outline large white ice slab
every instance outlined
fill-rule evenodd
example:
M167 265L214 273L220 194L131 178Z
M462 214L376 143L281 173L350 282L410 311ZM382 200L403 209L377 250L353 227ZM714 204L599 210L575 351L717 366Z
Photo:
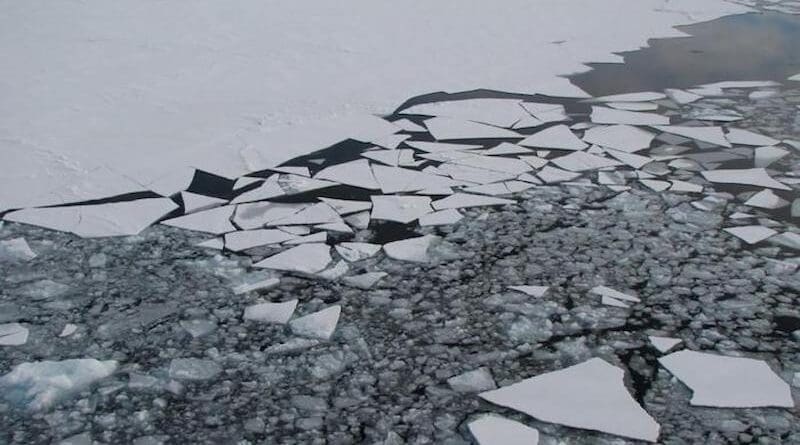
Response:
M308 207L310 204L298 203L282 203L260 202L236 205L235 213L232 218L233 222L242 229L253 229L260 228L275 221L292 215Z
M362 211L371 209L373 203L366 201L345 200L321 197L320 200L328 205L341 215L347 215L353 213L357 213Z
M336 328L341 312L341 306L337 305L294 319L288 324L294 333L301 336L327 340L332 336Z
M754 163L755 167L761 167L765 168L789 154L787 150L778 147L770 146L766 146L762 147L755 148L754 159Z
M613 125L611 126L599 126L588 129L584 134L583 140L591 144L594 144L628 153L633 153L649 147L655 135L640 128L628 125Z
M518 143L523 146L530 147L534 147L569 150L581 150L589 146L575 135L567 125L556 125L540 131L529 136Z
M733 357L683 350L658 359L663 366L684 383L693 391L691 405L738 408L763 407L781 407L790 408L794 406L789 385L778 376L764 361L740 357Z
M600 124L616 124L639 125L668 125L670 121L668 117L653 113L639 112L613 109L599 106L592 106L591 121Z
M338 183L371 190L378 190L380 187L374 177L368 160L361 159L331 166L324 169L317 173L313 178L326 180Z
M403 110L402 114L416 114L432 116L439 116L489 124L504 127L509 127L516 122L525 114L518 99L505 99L483 98L481 99L472 99L418 104ZM426 120L424 125L428 126L430 120Z
M27 342L29 331L26 327L18 323L4 323L0 325L0 346L16 346L23 345Z
M418 262L427 262L431 259L428 253L428 249L434 244L438 242L441 238L434 235L425 235L425 236L396 241L388 243L383 246L386 255L391 258L403 261Z
M570 171L579 172L622 165L621 163L613 159L595 155L581 151L576 151L568 155L552 159L551 162L561 168Z
M432 205L434 209L439 210L487 206L513 204L517 203L514 200L478 195L463 193L457 193L436 201Z
M237 196L230 202L234 204L250 202L263 200L271 198L285 195L285 192L278 182L279 176L278 174L270 176L255 188Z
M728 128L728 132L725 136L730 143L734 144L756 146L770 146L780 144L779 140L750 131L736 128Z
M725 231L739 238L749 244L754 244L762 241L776 234L777 231L767 227L756 225L749 226L740 226L725 228Z
M416 196L389 196L372 196L371 198L373 205L371 215L371 219L376 220L383 220L394 221L404 223L410 223L421 216L432 212L430 197Z
M758 186L783 190L792 190L788 186L772 178L764 168L754 168L750 169L724 169L701 172L705 179L714 183L740 184Z
M280 243L297 238L296 236L277 229L258 229L254 230L249 230L226 233L224 237L225 247L229 250L237 252L260 246Z
M484 415L479 418L468 423L468 427L471 433L479 445L538 445L539 441L539 432L535 429L518 422L494 415Z
M654 128L667 133L673 134L708 143L725 147L731 147L730 143L727 139L722 131L721 127L711 126L689 126L667 125L654 125Z
M409 192L432 188L457 186L459 183L449 178L400 167L391 167L380 165L373 165L372 169L383 193L390 193Z
M565 107L561 104L528 102L524 102L520 105L527 111L539 122L543 123L558 122L565 121L570 119L566 112Z
M221 234L237 230L231 222L236 206L228 205L194 213L163 221L162 224L183 229L214 234Z
M84 238L136 235L179 207L173 201L167 198L146 198L137 200L104 204L41 208L31 208L12 212L5 215L5 220L29 224L60 231L69 232Z
M572 172L549 166L546 166L537 173L537 175L540 179L546 183L555 183L573 180L579 177L581 173Z
M513 131L502 128L469 121L460 119L455 119L447 117L435 117L424 122L433 137L439 141L466 139L498 139L521 138L524 137ZM521 108L519 113L522 114Z
M246 307L244 311L243 318L246 320L269 323L283 324L287 323L292 316L298 303L297 299L276 303L270 302L260 303Z
M311 205L302 209L297 212L279 219L268 222L267 225L308 225L319 224L338 223L342 222L340 215L334 209L324 202L320 202Z
M643 409L637 404L624 385L624 371L598 358L594 358L577 365L529 378L515 384L480 394L481 397L493 403L520 411L546 422L556 423L572 427L599 431L630 438L653 442L658 439L660 425Z
M332 259L330 253L330 247L325 244L319 243L311 243L300 245L267 258L255 264L254 267L313 274L320 272L326 268Z
M184 206L184 212L187 214L220 206L227 203L227 201L222 199L206 196L184 191L180 193Z

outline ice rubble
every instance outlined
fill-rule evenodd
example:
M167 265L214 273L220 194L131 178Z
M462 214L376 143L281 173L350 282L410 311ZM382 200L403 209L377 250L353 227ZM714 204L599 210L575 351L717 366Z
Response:
M14 239L0 240L0 262L6 262L29 261L36 257L36 253L33 252L24 238L12 238Z

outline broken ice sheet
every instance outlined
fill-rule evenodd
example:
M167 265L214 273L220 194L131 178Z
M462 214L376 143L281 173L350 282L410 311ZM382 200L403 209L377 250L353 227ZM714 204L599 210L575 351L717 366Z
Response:
M277 303L269 302L260 303L253 305L247 306L244 311L243 318L246 320L268 323L284 324L288 322L292 316L298 303L297 299Z
M490 402L517 410L543 421L579 428L599 431L630 438L653 442L658 439L660 427L656 421L637 404L624 385L624 371L598 358L594 358L577 365L529 378L515 384L480 394L480 396Z
M566 171L564 170L548 166L546 166L536 174L543 181L548 184L562 182L566 181L570 181L577 178L582 175L579 173Z
M388 243L383 246L386 255L396 260L425 263L431 260L428 252L430 247L442 239L434 235L425 235L425 236L396 241Z
M369 272L363 274L352 276L344 277L342 280L346 285L354 287L365 290L372 288L375 284L383 278L389 274L382 272Z
M326 268L332 259L330 253L330 247L325 244L319 243L309 243L300 245L267 258L255 264L254 267L313 274L320 272Z
M454 143L430 142L418 141L406 141L406 145L427 153L442 153L454 151L465 151L482 148L483 147L480 145L460 144Z
M557 149L570 150L581 150L589 146L580 139L572 132L568 126L564 125L556 125L540 131L529 136L517 144L528 147L536 147Z
M589 170L593 170L621 165L621 163L615 160L591 154L581 151L576 151L568 155L552 159L552 163L563 169L576 172L580 172Z
M29 331L26 327L18 323L6 323L4 324L0 324L0 346L17 346L25 344L27 342Z
M495 156L500 155L523 154L530 154L532 151L529 149L515 144L504 142L496 146L483 152L482 154L485 155Z
M375 177L380 186L381 191L386 194L417 191L430 188L445 187L453 187L461 184L451 179L443 176L431 174L410 169L398 167L392 167L380 165L373 165L372 168Z
M702 98L702 96L686 91L677 89L666 89L665 92L670 99L679 104L683 105L691 103L696 101Z
M538 445L539 441L539 432L535 429L513 420L494 415L484 415L468 423L468 427L470 431L479 445Z
M649 336L648 338L651 344L661 353L665 353L676 347L678 345L682 343L682 340L678 338L674 338L655 336Z
M283 203L261 202L242 204L235 207L235 212L233 216L233 222L239 227L243 229L257 229L278 220L292 215L309 206L309 204L301 203ZM221 221L225 220L221 214Z
M735 128L728 128L728 132L725 136L728 141L733 144L756 146L770 146L779 144L781 142L773 138L756 133L747 130Z
M749 206L767 209L778 209L789 205L789 202L777 195L769 188L757 193L748 199L744 204Z
M455 100L418 104L402 110L401 114L414 114L430 116L443 116L504 127L508 128L520 119L526 113L520 106L520 100L514 99L481 98L479 99Z
M565 107L560 104L542 103L524 102L520 105L527 111L538 121L542 123L558 122L565 121L570 119L566 112Z
M225 234L224 239L226 249L236 252L240 252L252 248L266 245L282 243L282 242L296 238L296 236L277 229L258 229L254 230L238 231Z
M599 126L588 129L583 136L583 140L591 144L594 144L628 153L633 153L644 149L650 147L655 135L642 129L628 125L613 125L609 126Z
M429 226L446 225L454 224L462 219L464 217L455 209L445 209L447 210L438 211L419 217L419 225L423 227Z
M464 120L445 117L435 117L424 122L430 133L435 139L440 141L466 139L498 139L521 138L524 137L513 131L502 128Z
M658 110L658 106L656 103L646 102L609 102L605 104L609 107L620 110L633 111L654 111Z
M385 196L372 196L371 198L373 205L371 216L372 220L383 220L394 221L402 223L410 223L421 216L432 212L430 197L412 196L395 196L387 195Z
M228 205L198 212L163 221L160 223L162 224L183 229L208 233L217 235L237 230L231 222L236 206Z
M473 207L500 205L514 204L517 202L513 200L492 197L480 195L476 195L464 193L456 193L440 200L433 202L433 208L437 210L453 209Z
M701 172L704 178L710 182L717 183L740 184L758 186L783 190L791 190L791 188L782 183L777 181L770 176L764 168L754 168L750 169L725 169L706 171Z
M636 92L632 93L627 93L603 96L587 100L587 102L646 102L663 99L667 97L665 94L657 92Z
M518 176L518 174L491 170L467 165L460 165L453 163L445 163L437 167L438 172L449 176L458 181L462 181L479 184L486 184L514 179ZM448 187L462 185L463 183L456 182ZM432 187L426 187L427 190Z
M335 246L336 251L341 257L350 262L360 261L371 257L378 253L382 246L379 244L375 244L360 242L343 242Z
M668 117L653 113L639 112L634 111L618 110L610 108L597 106L592 106L591 120L595 123L602 124L616 124L639 125L667 125L671 122Z
M333 334L337 325L341 311L341 306L336 305L292 320L289 324L292 331L296 334L302 336L325 340L329 339Z
M20 237L6 240L0 240L0 263L5 262L29 261L37 256L31 249L25 239Z
M258 201L281 196L286 194L278 182L279 176L278 174L270 176L257 187L251 190L249 190L235 197L230 203L234 204Z
M316 179L321 179L370 190L377 190L381 188L376 180L370 167L370 163L365 159L360 159L328 167L317 173L314 177Z
M764 361L739 357L731 357L694 351L682 350L658 359L665 368L693 391L693 395L690 401L691 405L736 408L767 407L795 407L789 385L778 376Z
M91 205L78 205L62 207L36 208L25 209L8 213L4 218L5 220L29 224L65 232L70 232L78 236L85 238L136 235L179 207L169 198L146 198L137 200Z
M667 125L654 125L654 128L664 132L689 138L698 141L706 142L712 144L725 147L731 147L731 143L727 139L722 131L721 127L711 126L689 126Z
M117 369L117 362L112 360L106 361L101 361L94 359L71 359L62 361L49 361L27 362L14 366L11 371L0 378L0 392L5 400L12 405L25 409L34 410L46 409L68 397L84 390L97 381L109 376Z
M342 220L338 213L326 203L322 202L313 204L301 209L297 212L289 215L266 223L266 225L271 226L284 225L288 226L295 225L306 225L336 223L341 223Z
M184 208L184 212L186 214L208 209L222 205L227 203L227 201L222 199L206 196L184 191L180 193Z
M754 162L755 167L761 167L765 168L789 154L787 150L777 147L771 146L757 147L754 154L755 157Z
M341 215L347 215L353 213L357 213L362 211L371 209L373 203L365 201L346 200L322 197L319 197L320 200L328 205Z
M748 226L742 226L726 228L723 230L739 238L749 244L754 244L762 241L776 234L777 232L770 228L757 225L752 225Z

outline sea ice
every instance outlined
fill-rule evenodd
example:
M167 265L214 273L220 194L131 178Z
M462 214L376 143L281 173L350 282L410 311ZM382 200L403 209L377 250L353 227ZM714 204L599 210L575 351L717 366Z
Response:
M375 177L379 184L382 192L388 194L392 193L411 192L429 188L444 187L450 187L459 185L459 183L443 176L435 175L410 169L398 167L392 167L380 165L373 165L372 168Z
M456 392L465 393L469 393L487 391L495 389L496 385L489 369L485 367L483 367L452 377L447 380L448 385Z
M428 253L429 248L435 243L440 241L440 237L433 235L425 235L425 236L396 241L388 243L383 246L385 252L388 257L398 260L416 262L426 262L430 261L430 257Z
M372 203L367 201L362 201L346 200L321 197L320 200L328 205L341 215L347 215L353 213L357 213L366 210L370 210L372 206Z
M246 307L244 311L243 318L247 320L269 323L284 324L290 320L298 303L297 299L276 303L270 302L260 303Z
M218 207L162 221L162 224L183 229L208 233L217 235L238 230L231 222L236 206L230 205Z
M279 176L277 174L269 177L257 187L251 190L249 190L235 197L231 202L233 204L245 203L264 200L285 195L286 194L284 190L278 182Z
M765 189L750 197L745 203L745 205L761 208L770 209L778 209L789 205L790 203L774 193L771 189Z
M569 150L581 150L589 146L580 139L572 132L568 126L564 125L556 125L540 131L529 136L517 144L528 147L536 147Z
M371 215L371 219L376 220L386 220L404 223L409 223L424 215L433 211L431 207L431 200L429 197L415 196L399 196L388 195L384 196L370 196L373 204Z
M463 193L456 193L445 198L435 201L432 205L434 209L439 210L465 208L472 207L501 205L514 204L517 202L513 200Z
M174 379L181 380L189 380L193 381L208 380L214 378L222 372L221 366L215 362L210 360L194 358L176 358L171 361L169 369L169 376Z
M441 116L466 120L504 127L510 127L523 116L524 111L520 106L520 101L516 99L481 98L477 99L446 101L418 104L402 110L401 114L415 114L431 116ZM425 121L426 126L429 121Z
M791 188L782 183L777 181L770 176L764 168L754 168L750 169L725 169L706 171L701 172L705 179L714 183L727 183L749 185L758 186L783 190L791 190Z
M552 163L563 169L576 172L612 167L622 165L618 161L600 156L595 155L581 151L577 151L564 156L552 159Z
M655 135L642 129L628 125L613 125L609 126L599 126L588 129L583 136L583 140L591 144L594 144L628 153L633 153L644 149L650 147Z
M241 204L236 207L232 220L237 226L245 230L261 228L276 221L294 214L309 206L309 204L301 203L283 203L261 202ZM224 224L222 216L225 216L220 214L221 220L220 224Z
M683 105L691 103L696 101L702 98L702 96L683 90L677 89L666 89L665 92L669 98L678 104Z
M659 352L664 353L668 352L675 347L683 342L680 338L674 338L655 336L649 336L648 338L650 342Z
M313 204L287 216L268 222L267 226L284 225L309 225L335 223L341 223L342 219L334 209L324 202Z
M716 145L726 147L731 147L730 143L727 139L722 131L721 127L713 126L689 126L667 125L654 125L655 128L661 131Z
M548 184L569 181L580 177L580 173L566 171L564 170L548 166L546 166L538 172L537 175L543 181Z
M333 334L337 325L341 311L341 306L336 305L292 320L289 324L292 331L297 335L325 340L329 339Z
M764 240L776 234L778 232L770 228L757 225L753 225L749 226L741 226L725 228L725 231L739 238L749 244L754 244Z
M637 112L633 111L617 110L605 107L596 106L592 106L591 120L595 123L602 124L615 124L638 125L668 125L670 122L669 117L653 113Z
M535 429L518 422L494 415L484 415L468 423L468 427L471 433L479 445L539 445L539 432Z
M509 289L524 293L530 296L538 298L543 297L548 290L550 286L541 286L521 285L516 286L509 286Z
M378 253L382 246L379 244L375 244L360 242L343 242L335 246L336 251L341 257L350 262L360 261L371 257Z
M632 302L641 302L641 300L637 297L623 293L608 287L604 286L597 286L588 291L591 293L620 300Z
M328 167L315 174L314 178L326 180L338 183L371 190L379 190L380 186L375 179L371 170L369 161L365 159L360 159Z
M754 158L754 163L755 167L760 167L765 168L789 154L787 150L778 147L770 146L763 146L755 149Z
M383 278L389 274L382 272L369 272L363 274L352 276L344 277L342 280L344 283L350 286L365 290L372 288L375 284Z
M454 224L462 219L464 216L455 209L446 209L421 216L419 219L419 224L424 227L428 226L447 225Z
M330 253L330 247L321 243L310 243L300 245L267 258L255 264L254 267L314 274L320 272L326 268L332 259Z
M238 231L225 234L224 236L225 248L235 252L239 252L256 247L273 244L278 244L288 240L296 239L296 236L281 230L275 229L256 229L254 230Z
M276 287L280 282L279 278L269 277L270 278L261 279L256 281L250 282L246 282L242 284L235 286L233 289L234 294L238 295L246 293L255 291L266 290Z
M4 324L0 324L0 346L18 346L26 343L29 335L29 329L18 323L6 323Z
M37 256L31 249L25 239L21 237L5 240L0 240L0 263L5 262L27 261L31 260Z
M527 148L514 144L508 142L504 142L500 144L487 150L482 153L484 155L494 156L501 155L524 154L530 154L531 150Z
M663 99L667 97L665 94L657 92L637 92L633 93L627 93L603 96L587 100L587 102L646 102Z
M184 191L180 193L184 208L184 214L192 213L203 210L207 210L227 203L227 201L222 199L201 195L194 193Z
M747 130L735 128L728 128L725 136L728 141L732 144L756 146L771 146L779 144L781 142L773 138L756 133Z
M445 117L435 117L424 122L431 135L438 141L466 139L497 139L521 138L524 137L513 131L502 128L464 120Z

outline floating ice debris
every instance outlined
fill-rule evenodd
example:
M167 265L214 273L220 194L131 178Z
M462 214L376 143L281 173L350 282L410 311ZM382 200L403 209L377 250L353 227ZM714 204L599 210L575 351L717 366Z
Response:
M621 301L611 297L605 295L601 297L601 304L614 307L624 308L628 308L631 307L627 304Z
M464 120L445 117L435 117L424 122L431 135L438 141L466 139L494 139L499 138L503 139L524 137L515 132L502 128Z
M117 362L112 360L106 361L99 361L95 359L72 359L61 361L43 361L22 363L13 367L11 371L0 378L0 392L8 403L32 410L39 410L48 408L68 397L84 390L95 382L111 375L117 369Z
M726 228L723 230L739 238L749 244L754 244L762 241L776 234L777 232L770 228L757 225L753 225L749 226L739 226Z
M289 324L292 331L297 335L325 340L329 339L333 334L337 325L341 311L341 306L335 305L311 314L306 315L292 320Z
M491 373L488 368L482 367L453 377L452 377L447 380L448 385L456 392L467 393L479 392L483 391L487 391L497 388Z
M348 273L350 269L348 263L344 260L340 260L334 265L316 274L315 273L315 277L326 280L332 281L337 280Z
M520 156L519 159L527 163L533 167L539 169L545 166L549 161L548 159L544 159L540 157L536 156Z
M285 245L295 245L309 243L323 243L327 242L327 232L323 231L295 238L284 242ZM345 224L341 223L333 223L336 224Z
M280 282L279 278L268 278L260 280L250 283L245 283L235 286L233 289L234 294L238 295L250 292L257 291L272 289L272 288L277 287Z
M797 74L792 76L787 79L791 81L796 81L800 82L800 73Z
M745 205L761 208L770 209L778 209L789 205L789 202L777 195L769 188L757 193L745 202Z
M757 147L754 154L755 156L754 163L755 167L761 167L765 168L789 154L787 150L777 147L771 146Z
M543 181L548 184L562 182L566 181L570 181L579 177L580 173L571 172L548 166L546 166L536 174Z
M468 423L468 427L471 433L479 445L539 445L539 432L535 429L513 420L494 415L484 415L477 419Z
M339 164L333 165L322 170L315 175L314 178L332 181L338 183L371 190L377 190L381 188L373 176L369 161L365 159L361 159Z
M565 125L555 125L529 136L517 144L528 147L537 147L568 150L581 150L589 146L580 139Z
M354 262L363 260L371 257L378 253L382 246L379 244L375 244L360 242L346 242L335 245L335 248L338 254L347 261Z
M531 166L525 162L515 158L511 158L490 156L470 155L471 156L460 157L451 161L452 163L477 168L500 172L508 173L518 175L532 170Z
M796 233L790 232L784 232L774 236L769 239L770 243L776 244L792 249L796 250L800 250L800 235Z
M594 358L580 364L560 370L539 375L509 386L480 394L481 397L493 403L520 411L543 421L579 428L599 431L630 438L653 442L658 439L660 426L647 412L638 405L628 392L623 381L625 372L599 358Z
M633 111L617 110L605 107L596 106L592 106L591 121L600 124L616 124L639 125L668 125L670 122L669 117L653 113L637 112Z
M433 235L425 235L425 236L407 239L388 243L383 246L385 252L387 256L394 259L403 261L420 262L424 263L430 261L430 257L428 253L429 248L435 243L440 242L440 237Z
M348 225L343 222L337 222L333 223L321 224L314 226L316 229L342 233L353 233L353 231Z
M5 220L29 224L65 232L70 232L78 236L86 238L135 235L179 207L169 198L146 198L130 201L91 205L79 205L62 207L34 208L19 210L5 215Z
M730 143L739 145L762 146L770 146L780 144L779 140L750 131L736 128L728 128L728 132L725 136Z
M447 209L445 210L437 211L420 217L419 222L420 226L428 226L447 225L454 224L462 219L464 216L455 209Z
M496 171L465 165L459 165L452 163L445 163L437 167L439 173L448 175L458 181L463 181L480 184L485 184L502 181L509 180L516 178L519 174ZM459 183L455 183L446 187L459 185Z
M406 145L424 152L431 153L438 153L454 151L463 151L484 148L480 145L459 144L453 143L432 142L414 141L406 141Z
M386 220L404 223L409 223L423 215L432 212L430 197L414 196L389 196L372 196L371 198L373 205L371 219L376 220Z
M658 109L658 105L654 103L646 102L610 102L605 104L609 107L620 110L633 111L654 111Z
M439 210L464 208L473 207L499 205L514 204L517 202L513 200L463 193L456 193L445 198L435 201L432 205L434 209Z
M218 250L222 250L224 247L224 242L223 238L218 237L212 238L195 244L195 246L203 248L213 249Z
M538 121L544 123L567 121L569 118L563 105L559 104L543 103L524 102L520 105L527 111Z
M350 286L365 290L372 288L375 284L388 274L384 272L370 272L362 274L353 276L345 277L342 280L344 283Z
M321 197L320 200L328 205L341 215L346 215L371 209L373 203L366 201L355 201Z
M306 177L310 177L310 173L308 167L300 166L284 166L280 167L273 167L268 169L275 172L288 174L301 176Z
M28 244L23 237L6 240L0 240L0 263L4 262L21 261L27 261L31 260L37 256L30 248Z
M373 165L372 168L375 177L380 185L381 191L386 194L417 191L429 188L442 187L450 187L459 185L459 183L443 176L436 175L405 168L395 167L391 167L380 165Z
M633 126L627 125L612 125L610 126L599 126L588 129L583 136L583 140L591 144L594 144L628 153L633 153L644 149L650 147L655 135L649 132Z
M181 380L186 380L197 381L213 379L223 371L220 365L213 361L209 360L194 358L176 358L171 361L169 369L169 376L174 379Z
M689 104L698 100L702 98L702 96L687 91L676 89L666 89L665 92L668 97L675 102L681 105Z
M674 338L655 336L649 336L648 338L650 342L659 352L664 353L668 352L675 347L683 342L680 338Z
M182 216L163 221L162 224L183 229L208 233L217 235L238 230L230 223L237 206L227 205Z
M370 212L366 211L367 212L361 212L345 217L346 223L356 229L367 229L369 225L370 221ZM370 205L371 208L371 202Z
M750 169L724 169L700 172L707 181L715 183L721 183L738 184L758 186L783 190L791 190L791 188L777 181L770 176L764 168L754 168Z
M492 156L501 155L524 154L530 154L532 150L515 144L504 142L496 146L483 152L482 155L488 155Z
M738 357L731 357L686 350L682 350L658 359L665 368L693 391L693 396L690 401L691 405L736 408L767 407L795 407L789 385L770 369L764 361Z
M49 279L43 279L24 285L18 290L19 294L34 300L43 300L61 296L69 291L70 287L67 285L53 281Z
M295 299L284 302L276 303L268 302L247 306L244 311L243 318L246 320L269 323L284 324L290 320L298 303L298 299Z
M731 219L740 219L753 218L757 216L752 214L741 212L735 212L728 217Z
M285 203L258 202L237 205L235 211L232 221L239 227L246 230L261 228L275 221L292 215L309 206L309 204L299 203Z
M538 298L543 297L550 287L546 286L541 286L521 285L516 286L509 286L509 289L524 293L530 296Z
M699 126L695 127L689 126L667 125L656 125L653 127L659 130L665 132L716 145L726 147L731 147L730 143L727 139L722 131L721 127L711 126Z
M17 346L25 344L27 342L29 331L26 327L18 323L6 323L4 324L0 324L0 346Z
M704 192L703 191L703 186L686 181L672 180L671 182L672 184L668 190L675 192L700 193Z
M255 264L254 267L314 274L320 272L326 268L332 259L330 253L330 247L321 243L311 243L307 244L303 244L267 258Z
M408 119L402 118L391 123L397 126L404 131L411 132L425 132L428 130L423 126L419 125Z
M268 226L277 225L307 225L322 224L342 222L342 220L338 213L326 203L316 203L302 209L295 213L267 223Z
M263 200L281 196L286 194L284 190L278 182L279 176L277 174L269 177L257 187L241 194L235 197L231 202L232 204L236 204Z
M227 203L227 201L222 199L201 195L184 191L180 193L182 201L184 205L184 213L192 213L203 210L207 210Z
M457 100L418 104L401 111L402 114L414 114L430 116L444 116L489 124L504 127L510 127L524 114L524 110L520 107L520 101L516 99L481 98L479 99Z
M595 155L581 151L577 151L564 156L552 159L552 163L563 169L576 172L612 167L621 165L621 163L615 160Z
M655 161L651 158L633 153L628 153L615 150L611 149L607 149L604 151L621 162L636 169L639 169L650 163Z
M194 338L200 338L213 332L217 327L216 322L210 320L200 319L195 319L191 320L183 320L178 324Z
M278 244L288 240L296 239L296 236L281 230L275 229L256 229L254 230L238 231L225 234L224 239L226 249L236 252L240 252L251 248L273 244Z
M65 324L61 332L59 333L58 337L67 337L71 335L77 331L78 327L77 325L70 323L66 323L68 324Z
M594 98L586 101L588 102L645 102L663 99L667 97L665 94L656 92L636 92L634 93L628 93L604 96Z
M591 293L606 297L609 297L618 300L633 302L640 302L641 300L637 297L623 293L608 287L604 286L597 286L588 291Z

